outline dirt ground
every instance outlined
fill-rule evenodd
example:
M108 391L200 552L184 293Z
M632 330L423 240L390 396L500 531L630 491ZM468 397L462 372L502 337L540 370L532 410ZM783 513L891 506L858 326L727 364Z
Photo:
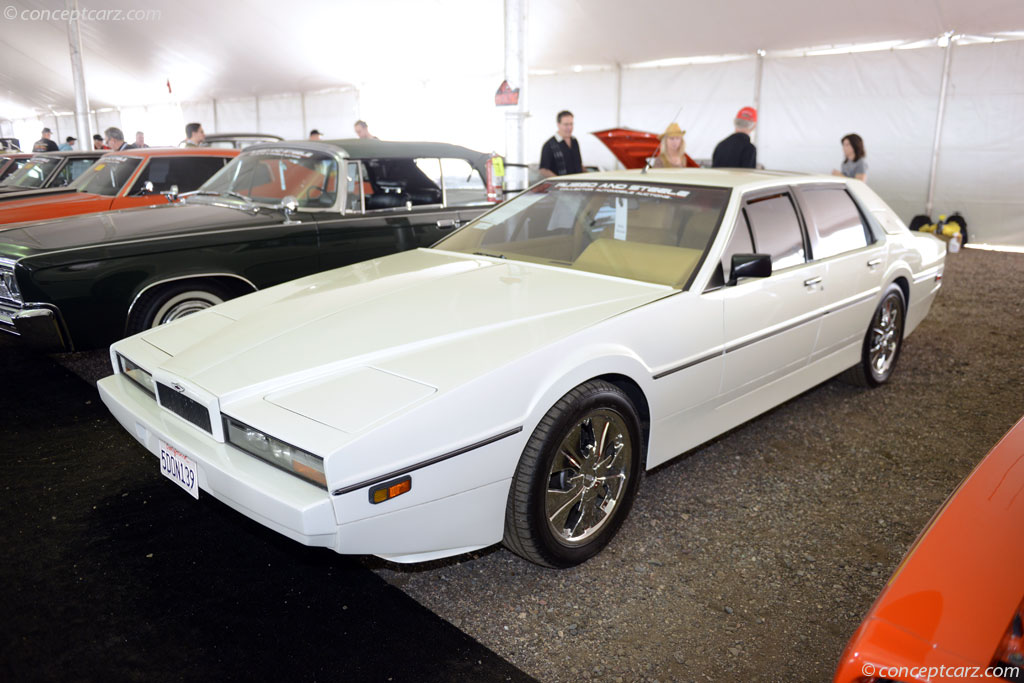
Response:
M929 316L907 340L891 384L875 390L853 388L835 378L705 446L647 474L632 513L607 550L585 565L569 570L539 569L501 548L430 565L407 567L366 560L382 577L528 673L544 681L648 681L829 680L847 640L915 537L957 484L1024 413L1024 255L965 250L948 256L943 288Z

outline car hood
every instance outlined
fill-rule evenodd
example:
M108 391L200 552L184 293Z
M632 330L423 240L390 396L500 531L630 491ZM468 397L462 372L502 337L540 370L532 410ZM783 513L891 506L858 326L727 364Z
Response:
M161 370L201 386L226 402L371 366L387 370L397 362L404 368L398 374L443 390L445 383L454 384L504 364L539 347L629 309L676 292L671 288L565 269L426 249L419 249L315 275L236 299L204 312L142 334L141 339L173 357L161 363Z
M0 250L28 255L54 250L74 248L130 240L138 238L190 233L244 226L256 226L280 222L276 214L268 213L254 214L248 211L205 204L178 203L152 206L125 210L88 214L20 224L0 231Z

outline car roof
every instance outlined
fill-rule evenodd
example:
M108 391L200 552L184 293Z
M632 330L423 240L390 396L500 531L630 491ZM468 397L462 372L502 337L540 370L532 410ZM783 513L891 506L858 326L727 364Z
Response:
M843 184L846 179L828 175L814 175L794 172L723 168L711 169L699 168L677 169L653 169L634 170L607 171L560 176L551 179L582 181L622 181L634 183L642 181L663 183L735 188L749 190L786 184L812 182L827 182Z
M246 139L257 138L264 138L270 140L284 140L284 138L274 134L246 132L229 132L225 133L206 133L205 140L220 140L240 138Z
M311 141L305 140L274 143L262 143L246 148L246 152L261 149L286 147L336 152L340 151L353 159L439 157L464 159L475 165L482 164L489 155L456 145L446 143L430 142L382 141L381 140L353 138L345 139Z
M176 147L149 147L118 150L120 151L105 150L105 155L116 156L145 157L180 156L236 156L240 150L227 148L197 147L180 148Z
M60 158L67 157L98 158L109 150L64 150L60 151L41 152L29 153L30 157L47 157Z

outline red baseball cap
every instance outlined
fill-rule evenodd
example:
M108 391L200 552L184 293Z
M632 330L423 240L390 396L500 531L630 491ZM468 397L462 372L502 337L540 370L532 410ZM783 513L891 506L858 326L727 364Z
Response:
M757 110L752 107L746 106L739 110L735 118L749 121L753 123L757 123Z

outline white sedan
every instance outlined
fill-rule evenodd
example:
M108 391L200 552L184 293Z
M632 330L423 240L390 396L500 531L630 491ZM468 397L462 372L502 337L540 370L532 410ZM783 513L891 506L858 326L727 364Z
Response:
M525 558L547 566L570 567L595 555L616 533L637 494L639 475L838 374L869 388L890 380L903 340L925 317L940 286L946 249L940 239L910 231L878 196L858 180L704 169L599 173L550 179L499 206L435 245L322 273L260 291L118 342L110 350L115 373L98 384L103 400L128 432L159 458L161 471L193 496L210 495L291 539L344 553L376 555L397 562L416 562L455 555L501 542Z

